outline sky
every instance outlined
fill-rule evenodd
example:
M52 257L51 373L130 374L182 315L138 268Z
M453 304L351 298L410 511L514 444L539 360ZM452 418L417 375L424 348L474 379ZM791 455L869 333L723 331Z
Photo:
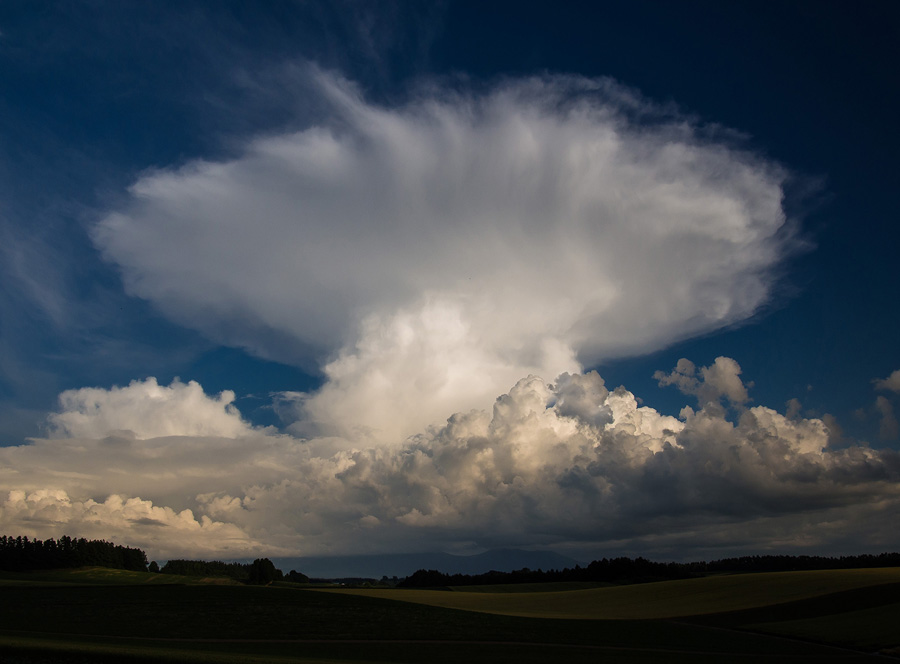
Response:
M764 553L858 554L900 549L900 348L898 344L898 80L900 9L888 2L505 2L12 2L0 11L0 531L44 538L69 534L140 546L153 558L357 555L442 551L463 554L504 547L552 550L584 561L617 554L676 561Z

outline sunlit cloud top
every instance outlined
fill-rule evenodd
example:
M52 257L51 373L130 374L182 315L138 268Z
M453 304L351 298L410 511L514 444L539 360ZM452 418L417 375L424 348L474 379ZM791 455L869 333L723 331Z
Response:
M331 111L327 119L296 132L253 138L239 155L226 161L194 160L180 167L148 172L132 185L128 202L96 223L92 236L106 257L120 266L129 292L152 301L167 315L224 343L242 346L266 358L323 368L328 382L318 395L300 398L305 430L350 430L384 440L409 435L455 411L484 405L528 372L551 376L610 358L651 351L747 319L769 301L778 267L795 245L782 207L784 170L607 80L554 76L509 80L477 92L432 84L395 108L372 104L354 85L336 75L310 67L304 79Z

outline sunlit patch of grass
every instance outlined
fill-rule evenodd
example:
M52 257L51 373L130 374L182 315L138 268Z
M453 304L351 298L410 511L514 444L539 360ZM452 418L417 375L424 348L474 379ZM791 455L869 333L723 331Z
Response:
M582 619L658 619L726 612L784 603L872 585L900 582L900 568L825 570L728 575L625 586L543 593L483 593L396 589L390 590L348 589L315 591L362 595L464 610L524 617Z
M461 661L474 664L514 661L531 664L562 659L571 664L603 662L720 662L739 654L742 662L795 661L794 656L817 662L833 657L835 651L816 645L734 630L739 624L827 614L835 607L847 606L838 595L807 601L816 604L815 611L797 613L790 610L798 603L753 610L753 615L725 616L725 628L681 620L550 620L456 610L392 600L390 590L369 598L350 592L324 592L310 589L176 584L71 583L7 585L0 608L0 659L26 663L49 662L133 663L155 661L216 662L359 662L455 664ZM564 593L439 593L446 597L529 599L565 595L573 599L596 590L575 590ZM867 596L854 602L856 609L894 602L891 585L880 585L853 592ZM840 651L842 661L856 661Z
M485 593L526 593L535 592L540 593L579 590L613 586L615 584L600 582L548 582L542 583L497 584L472 586L449 586L449 590L456 592Z

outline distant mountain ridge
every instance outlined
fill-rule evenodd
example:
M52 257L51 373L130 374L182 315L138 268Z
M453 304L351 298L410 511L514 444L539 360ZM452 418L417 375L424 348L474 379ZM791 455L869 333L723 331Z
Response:
M533 551L514 549L496 549L474 555L466 556L437 552L410 554L390 554L328 557L324 556L285 558L273 558L274 565L286 573L293 569L315 578L341 578L358 577L379 579L383 576L404 578L421 569L436 570L446 574L465 574L472 575L495 571L508 572L524 568L544 570L570 568L583 563L551 551Z

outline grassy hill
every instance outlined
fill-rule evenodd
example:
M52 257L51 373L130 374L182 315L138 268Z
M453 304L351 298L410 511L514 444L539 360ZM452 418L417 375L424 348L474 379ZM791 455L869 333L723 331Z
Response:
M634 586L516 593L503 592L371 591L220 585L191 578L91 569L0 576L0 661L30 664L53 662L356 662L490 662L514 660L526 664L563 659L567 662L719 662L737 658L742 662L839 661L849 664L871 660L867 655L760 633L794 636L872 650L900 647L896 631L900 569L741 575ZM503 615L503 611L529 612L529 616Z
M210 584L221 585L241 585L237 582L224 577L204 578L133 571L100 567L84 567L75 569L47 570L28 572L12 572L0 571L0 587L12 585L114 585L206 585Z
M693 579L567 591L499 593L473 592L468 587L454 592L435 590L394 589L386 590L371 589L321 590L370 597L379 597L440 607L524 617L604 620L659 619L728 612L785 603L852 589L900 582L900 568L829 570L723 575Z

